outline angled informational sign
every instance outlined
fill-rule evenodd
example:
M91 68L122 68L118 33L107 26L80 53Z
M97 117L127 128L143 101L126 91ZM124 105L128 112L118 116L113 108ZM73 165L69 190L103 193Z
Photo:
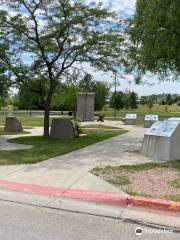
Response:
M171 137L174 132L180 123L180 121L175 121L171 120L169 121L158 121L154 123L151 127L145 134L145 135L156 136L167 137Z

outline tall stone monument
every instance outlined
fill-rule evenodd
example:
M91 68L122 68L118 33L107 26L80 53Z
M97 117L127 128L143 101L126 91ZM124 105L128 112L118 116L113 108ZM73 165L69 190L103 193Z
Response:
M150 128L155 122L159 120L159 119L158 115L147 115L145 116L144 127L146 128Z
M52 121L50 133L50 137L53 138L66 139L70 139L75 137L75 131L72 121L69 119L64 119L58 118L60 119L53 119Z
M125 118L123 120L124 124L127 125L136 125L137 123L137 114L126 114Z
M22 132L23 130L21 122L17 119L15 119L17 118L13 116L10 116L6 117L6 118L4 131L7 132Z
M89 93L79 92L77 95L77 115L80 119L82 121L94 121L94 110L95 94L93 93Z
M159 160L169 161L170 160L175 160L180 159L180 121L175 121L169 120L171 121L159 121L155 122L149 130L145 133L144 138L144 142L142 148L142 154L152 159Z

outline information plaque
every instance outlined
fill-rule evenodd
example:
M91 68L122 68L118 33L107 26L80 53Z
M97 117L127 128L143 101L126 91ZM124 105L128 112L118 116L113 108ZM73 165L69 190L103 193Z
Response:
M159 119L158 120L158 115L146 115L145 117L145 121L158 121Z
M126 117L124 118L129 119L137 119L137 114L126 114Z
M172 118L168 118L168 120L175 121L180 121L180 118L176 117L170 117Z
M167 137L171 137L173 133L180 123L179 121L175 121L171 120L169 121L159 121L155 122L152 126L145 134L145 135L156 136Z

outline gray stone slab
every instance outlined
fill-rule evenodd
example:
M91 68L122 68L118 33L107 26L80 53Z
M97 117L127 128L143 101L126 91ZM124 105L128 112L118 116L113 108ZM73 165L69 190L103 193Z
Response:
M137 119L127 119L125 118L123 122L124 122L125 125L137 125Z
M144 127L146 128L150 128L155 122L159 120L159 119L158 115L147 115L145 116Z
M57 138L70 139L74 137L75 137L75 131L72 121L69 119L53 119L52 122L50 133L50 137L53 138Z
M5 126L4 131L7 132L22 132L23 130L21 122L17 119L15 118L17 117L10 116L8 117L6 117Z
M150 120L145 120L144 123L144 127L146 128L150 128L155 122L156 121Z
M128 114L130 113L126 114L125 118L123 120L124 124L127 125L137 125L137 114Z
M167 161L180 159L180 122L178 121L161 121L157 122L146 132L144 136L144 140L142 149L142 153L143 155L151 158L151 159Z
M82 121L93 121L94 119L94 102L95 94L93 93L78 93L77 96L77 115L80 119Z

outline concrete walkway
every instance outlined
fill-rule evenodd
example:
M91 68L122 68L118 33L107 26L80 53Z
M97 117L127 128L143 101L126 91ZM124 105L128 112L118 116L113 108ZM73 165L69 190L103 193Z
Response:
M44 128L38 127L34 127L30 129L28 128L29 129L24 128L25 131L29 132L28 134L6 135L0 136L0 150L12 150L29 149L33 147L34 146L29 145L17 144L8 142L9 139L20 137L31 136L38 136L42 135L43 129Z
M58 187L71 188L76 188L90 190L113 192L120 192L118 189L98 178L90 173L88 172L93 168L102 165L123 165L150 162L151 160L139 154L134 153L140 150L145 129L140 127L122 125L120 122L108 121L101 124L118 127L131 131L127 133L81 149L73 152L32 165L24 166L15 166L15 171L13 170L14 166L5 167L1 166L0 169L0 178L10 181L43 185ZM40 135L42 128L34 128L34 129L31 135L36 134ZM82 123L84 125L90 123Z

